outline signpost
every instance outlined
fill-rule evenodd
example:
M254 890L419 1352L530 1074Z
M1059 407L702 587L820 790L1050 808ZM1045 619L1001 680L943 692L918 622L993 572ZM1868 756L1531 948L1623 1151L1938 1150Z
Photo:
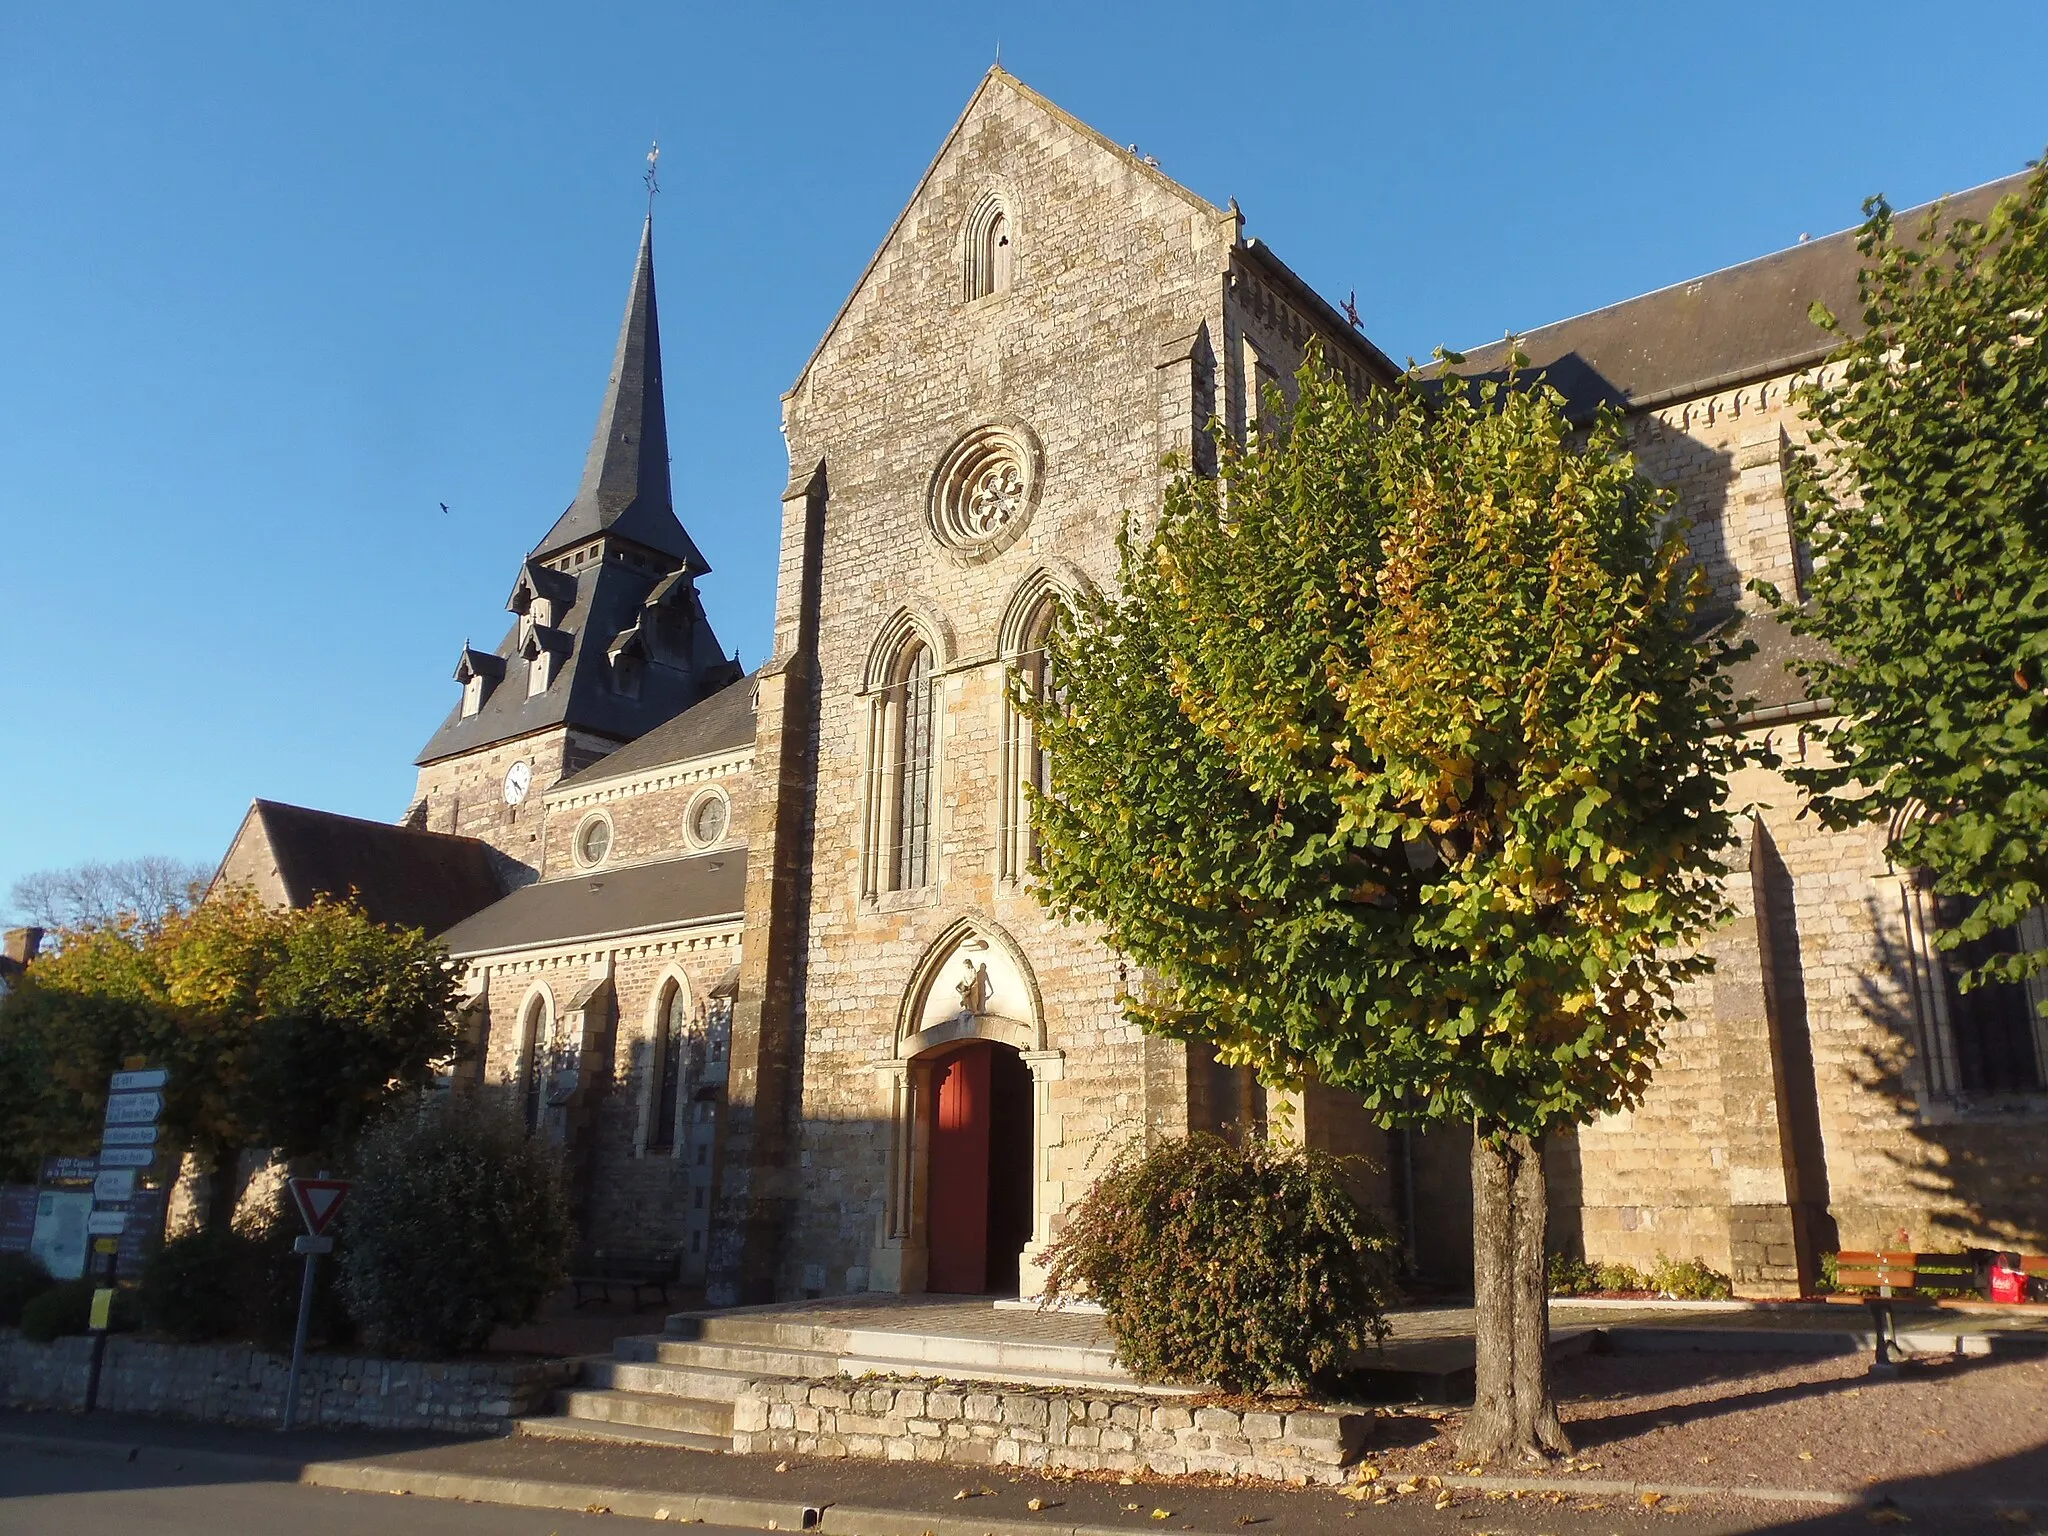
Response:
M318 1257L333 1250L334 1240L326 1230L339 1212L351 1188L351 1181L328 1178L324 1172L317 1178L291 1178L288 1187L308 1232L294 1241L294 1251L306 1258L281 1430L293 1428L308 1332Z
M91 1202L85 1228L92 1247L91 1263L97 1281L89 1316L92 1347L84 1407L90 1413L96 1406L121 1250L128 1228L140 1171L154 1165L167 1071L147 1068L132 1060L126 1069L111 1074L101 1149L93 1172Z

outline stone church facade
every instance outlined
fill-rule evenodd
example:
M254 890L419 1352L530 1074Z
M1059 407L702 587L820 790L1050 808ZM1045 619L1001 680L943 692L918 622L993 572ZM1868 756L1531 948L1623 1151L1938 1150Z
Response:
M789 460L772 656L747 678L717 645L695 587L708 570L670 503L651 236L643 240L614 369L577 500L517 568L504 641L458 655L459 702L423 752L408 826L422 848L481 847L506 894L445 929L470 978L463 1088L501 1093L568 1151L588 1242L668 1248L717 1304L870 1290L1032 1293L1063 1214L1126 1139L1221 1127L1267 1113L1267 1092L1193 1048L1144 1036L1120 1011L1130 969L1091 932L1051 921L1032 896L1027 795L1043 764L1008 687L1043 685L1039 644L1058 598L1114 583L1119 529L1157 507L1174 461L1208 467L1210 422L1244 433L1264 384L1286 384L1314 342L1357 391L1396 376L1396 366L1254 238L1234 203L1217 209L997 69L989 73L782 405ZM1760 807L1728 886L1737 908L1640 1109L1597 1122L1553 1152L1554 1241L1600 1259L1701 1256L1756 1295L1792 1291L1836 1245L2039 1242L2048 1230L2048 1042L2018 999L1962 998L1927 943L1928 896L1885 865L1876 832L1821 833L1777 776L1749 769L1735 796ZM1521 343L1580 410L1606 400L1629 413L1646 472L1681 489L1699 560L1733 608L1759 575L1796 591L1802 574L1782 491L1793 379L1823 356L1805 308L1853 292L1854 244L1838 236L1529 334ZM1397 1225L1417 1273L1453 1283L1470 1268L1466 1147L1458 1136L1384 1131L1342 1096L1310 1088L1291 1107L1311 1143L1363 1155L1358 1188ZM1826 711L1784 668L1797 644L1755 610L1745 726L1797 760Z

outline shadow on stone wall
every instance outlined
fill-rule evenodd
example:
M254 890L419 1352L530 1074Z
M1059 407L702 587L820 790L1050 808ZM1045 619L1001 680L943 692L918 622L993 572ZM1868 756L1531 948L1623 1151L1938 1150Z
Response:
M1882 1244L1932 1251L1963 1246L2018 1246L2037 1253L2048 1243L2048 1121L2039 1095L2010 1099L1931 1096L1925 1090L1920 1063L1925 1046L1910 992L1886 982L1913 974L1912 962L1873 897L1865 902L1874 944L1874 964L1858 979L1856 1005L1868 1028L1848 1068L1858 1089L1881 1112L1845 1131L1873 1135L1875 1153L1891 1170L1885 1184L1899 1192L1895 1201L1865 1195L1833 1206L1843 1241L1853 1247Z

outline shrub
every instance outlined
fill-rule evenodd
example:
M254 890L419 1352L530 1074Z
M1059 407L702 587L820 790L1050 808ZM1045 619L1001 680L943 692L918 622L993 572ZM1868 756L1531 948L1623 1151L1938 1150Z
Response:
M573 1235L560 1156L497 1106L454 1098L405 1111L369 1133L359 1149L356 1187L342 1215L341 1295L374 1347L401 1352L458 1353L481 1348L497 1326L525 1322L564 1284Z
M27 1254L7 1253L0 1255L0 1326L20 1326L24 1307L35 1297L56 1284L41 1263Z
M1584 1296L1623 1292L1637 1292L1656 1289L1651 1280L1627 1264L1613 1262L1596 1264L1559 1253L1550 1257L1546 1271L1551 1295L1562 1297Z
M142 1277L138 1302L145 1327L183 1343L224 1338L248 1328L253 1241L241 1231L203 1228L169 1240L151 1258Z
M1604 1263L1595 1267L1595 1279L1594 1290L1601 1292L1638 1292L1654 1289L1651 1283L1640 1271L1624 1263Z
M1205 1134L1126 1151L1070 1213L1065 1231L1049 1253L1048 1296L1086 1293L1102 1305L1121 1361L1143 1380L1215 1384L1233 1392L1296 1387L1348 1364L1352 1353L1384 1335L1392 1243L1384 1229L1344 1188L1337 1159L1255 1139L1241 1145Z
M1647 1279L1646 1287L1665 1297L1690 1300L1725 1300L1733 1297L1732 1281L1727 1276L1713 1269L1700 1259L1674 1260L1660 1253Z
M62 1337L85 1334L89 1331L91 1302L97 1284L93 1280L82 1278L53 1284L29 1301L22 1311L21 1326L24 1336L33 1342L48 1343ZM132 1291L117 1289L110 1315L110 1332L131 1331L136 1325L136 1312Z

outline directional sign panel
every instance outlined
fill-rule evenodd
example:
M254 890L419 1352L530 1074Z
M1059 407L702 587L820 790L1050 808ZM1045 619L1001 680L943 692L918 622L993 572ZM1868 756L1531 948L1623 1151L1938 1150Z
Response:
M118 1210L95 1210L88 1216L87 1227L88 1235L95 1237L118 1237L126 1230L127 1212Z
M161 1113L163 1101L160 1093L149 1091L111 1095L107 1103L106 1124L112 1126L147 1124L155 1121Z
M137 1171L131 1168L105 1168L95 1176L94 1197L97 1203L105 1205L123 1205L132 1198L137 1180Z
M154 1123L141 1125L120 1125L106 1126L103 1131L103 1146L148 1147L155 1145L160 1133L160 1127Z
M167 1084L168 1073L166 1069L154 1069L121 1071L113 1073L110 1082L110 1091L115 1094L137 1091L161 1089Z
M351 1181L334 1179L294 1178L290 1182L290 1189L309 1233L316 1237L322 1235L338 1213L351 1187Z
M155 1160L156 1154L153 1147L132 1147L108 1146L102 1148L99 1159L99 1166L104 1169L109 1168L139 1169L151 1166Z

